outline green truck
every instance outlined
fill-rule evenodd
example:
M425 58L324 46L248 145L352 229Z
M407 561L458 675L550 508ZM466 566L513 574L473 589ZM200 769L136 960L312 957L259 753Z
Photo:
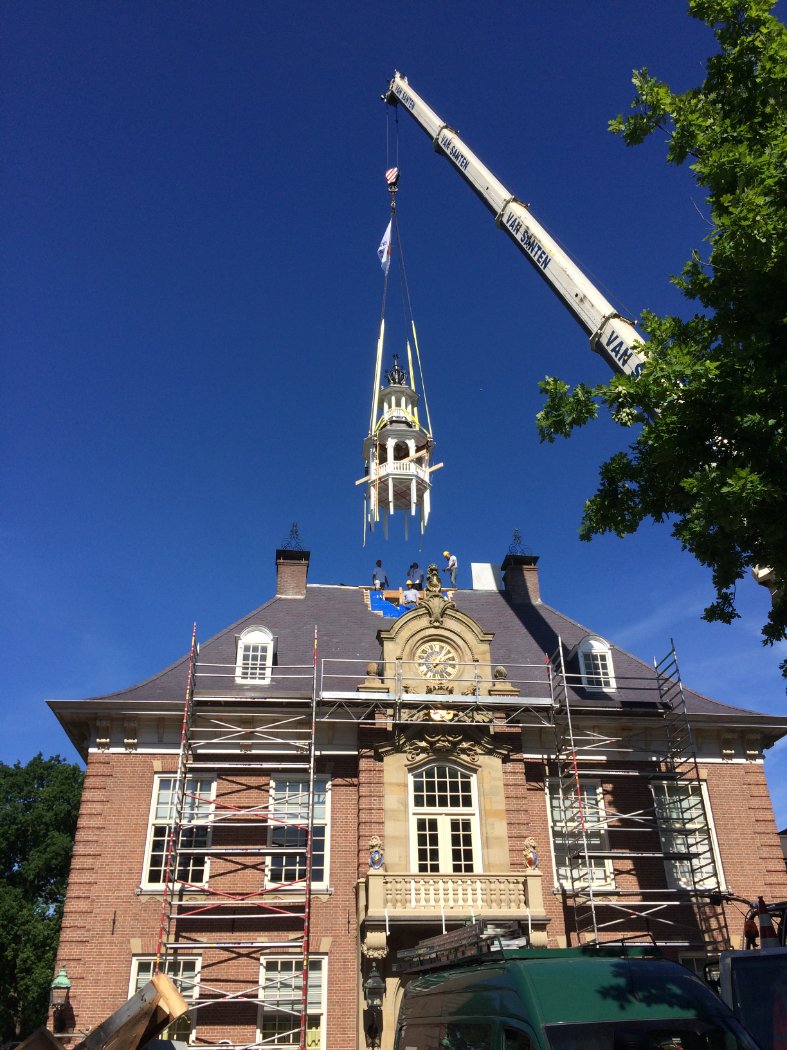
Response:
M505 948L497 944L456 953L450 963L445 958L413 959L396 969L415 974L405 990L397 1023L395 1050L654 1050L759 1050L756 1044L726 1004L700 979L682 966L661 958L658 949L645 946L610 946L563 949Z

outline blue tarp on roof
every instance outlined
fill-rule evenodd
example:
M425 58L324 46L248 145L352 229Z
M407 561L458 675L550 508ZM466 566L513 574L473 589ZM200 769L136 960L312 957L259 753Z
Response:
M378 591L370 591L370 607L373 612L381 612L384 617L389 618L397 618L409 610L404 608L385 600L382 593Z

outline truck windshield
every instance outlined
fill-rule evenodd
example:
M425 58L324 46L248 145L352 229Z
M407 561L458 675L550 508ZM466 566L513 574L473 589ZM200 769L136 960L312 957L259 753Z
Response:
M492 1028L490 1024L475 1023L449 1022L430 1024L407 1024L400 1029L397 1044L397 1050L492 1050Z
M731 959L733 1006L736 1015L762 1046L783 1046L787 1040L787 954L749 952L746 956L740 955Z
M655 1020L600 1022L573 1024L547 1025L544 1029L552 1050L645 1050L759 1050L754 1042L734 1019L718 1017L713 1022L690 1018Z

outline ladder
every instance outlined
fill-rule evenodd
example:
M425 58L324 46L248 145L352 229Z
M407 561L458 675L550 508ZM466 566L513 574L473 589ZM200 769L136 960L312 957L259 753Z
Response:
M200 662L195 624L192 636L177 770L173 776L155 971L169 974L190 1004L190 1015L210 1007L210 1028L222 1026L222 1007L235 1011L234 1019L225 1012L226 1024L238 1024L238 1009L245 1010L247 1019L256 1014L256 1039L213 1041L222 1048L284 1046L306 1050L309 1026L309 953L315 800L315 730L317 691L317 633L315 628L313 665L268 668L259 696L239 695L222 680L236 681L236 666ZM311 695L272 703L271 683L292 678L308 682ZM183 960L194 959L195 949L203 953L203 973L183 977ZM264 959L274 953L281 957L273 968Z
M663 946L700 948L712 955L730 947L723 894L720 889L713 838L674 645L649 676L616 680L615 687L643 697L628 710L584 697L603 697L603 693L586 693L581 673L567 671L564 646L560 638L551 665L556 776L550 779L550 804L558 872L565 904L572 906L577 944L643 938ZM611 807L603 797L601 782L613 784ZM606 726L613 717L621 728L612 736ZM642 874L656 888L641 887ZM644 792L636 781L649 781Z

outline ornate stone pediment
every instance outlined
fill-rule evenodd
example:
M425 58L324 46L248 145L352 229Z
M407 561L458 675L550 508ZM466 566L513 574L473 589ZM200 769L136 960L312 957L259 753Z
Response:
M448 759L457 758L475 766L480 755L492 755L503 760L509 756L510 746L498 744L490 732L465 726L455 729L446 725L437 725L432 728L421 727L396 733L392 741L376 748L377 754L382 758L398 753L405 753L407 763L411 764L431 757Z

